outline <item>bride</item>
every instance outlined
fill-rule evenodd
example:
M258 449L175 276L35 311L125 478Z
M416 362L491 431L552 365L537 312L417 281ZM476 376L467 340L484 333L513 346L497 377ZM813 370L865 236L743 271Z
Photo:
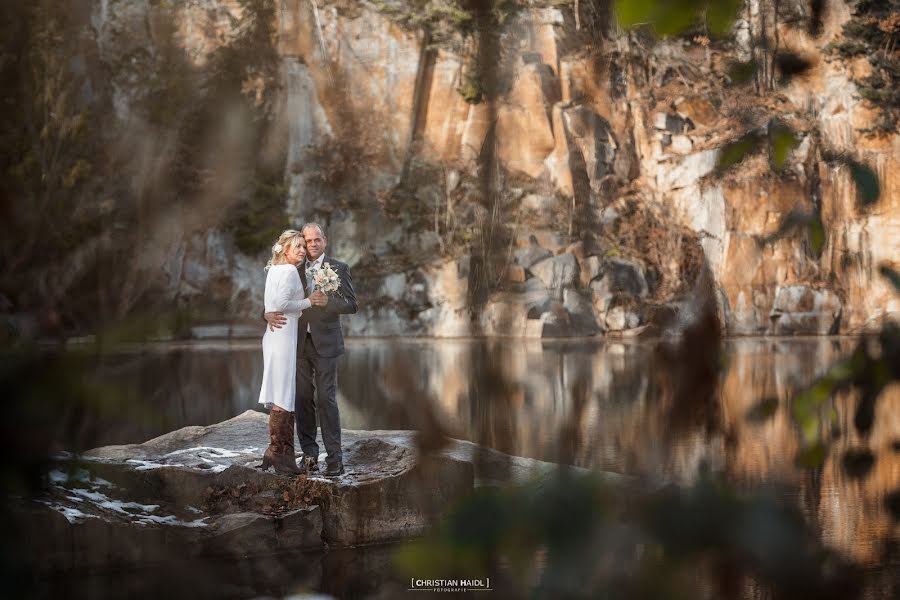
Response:
M272 248L272 257L266 266L267 274L264 299L266 311L282 311L288 322L280 329L267 328L262 341L264 370L259 400L269 411L269 429L270 443L264 454L261 470L273 466L277 472L287 474L300 474L306 471L297 466L294 448L294 412L297 360L298 321L302 311L314 305L321 305L325 302L324 293L317 291L306 299L297 268L306 257L305 241L300 231L286 229Z

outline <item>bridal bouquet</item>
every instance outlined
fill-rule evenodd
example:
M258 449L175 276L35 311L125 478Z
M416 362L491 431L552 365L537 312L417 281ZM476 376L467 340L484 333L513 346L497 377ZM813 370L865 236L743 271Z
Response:
M327 294L338 292L340 288L340 279L338 275L332 268L329 263L324 263L321 268L317 269L313 276L315 289L320 290Z

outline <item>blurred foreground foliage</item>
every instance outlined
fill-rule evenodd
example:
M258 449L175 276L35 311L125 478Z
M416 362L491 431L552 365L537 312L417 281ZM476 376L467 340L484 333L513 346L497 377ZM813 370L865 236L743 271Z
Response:
M254 189L247 201L236 203L224 224L234 233L236 246L246 254L255 255L269 248L274 240L278 240L279 234L290 226L290 220L283 209L288 193L288 186L282 182L283 178L280 173L272 174L267 178L254 180Z
M97 36L85 34L88 16L77 5L40 0L32 3L3 2L0 8L0 95L5 107L0 119L0 214L5 232L0 238L0 311L31 315L42 334L91 331L160 303L162 294L181 302L180 291L172 289L158 268L166 259L143 261L155 252L164 254L186 240L215 226L232 231L239 249L251 255L261 253L290 221L285 213L284 156L272 124L281 61L274 46L275 0L239 0L241 20L231 23L231 37L206 56L201 68L182 46L177 21L179 8L169 3L154 3L148 9L148 29L153 35L154 51L117 55L115 47L99 53ZM116 96L115 90L126 84L128 95Z
M555 598L740 598L754 588L766 597L798 599L856 598L861 591L861 571L822 545L798 509L770 494L738 494L726 483L701 473L697 482L687 487L641 488L622 481L612 484L598 476L561 469L552 478L505 488L483 487L448 516L428 538L404 546L395 556L397 566L409 577L434 579L488 577L516 597ZM842 390L859 394L853 424L863 436L871 429L877 399L887 384L900 378L900 328L887 322L878 335L862 338L851 357L832 366L824 377L794 399L790 409L802 439L798 465L820 469L827 456L834 415L826 402ZM672 428L705 422L715 411L715 390L722 366L721 335L712 291L699 289L699 315L670 350L660 351L673 389ZM615 10L620 26L627 30L651 27L661 37L702 30L721 37L730 32L741 2L615 0ZM720 174L756 152L766 152L771 172L781 176L803 136L778 119L770 119L766 126L747 133L722 149L717 163ZM857 189L857 206L864 211L881 197L878 177L872 168L853 158L818 146L819 137L812 131L815 159L847 169ZM812 213L791 212L774 235L759 240L765 245L798 229L806 233L811 254L819 259L828 241L819 203L814 201ZM784 81L809 69L809 63L787 52L771 57ZM777 399L762 399L746 417L757 423L770 419L780 410ZM849 474L870 469L874 458L865 452L845 456L842 464ZM756 73L753 61L735 70L733 78L748 80ZM880 271L897 285L900 275L887 265ZM859 11L872 4L861 2Z
M597 476L562 469L543 481L507 488L482 487L450 515L433 536L404 546L395 555L396 566L410 577L436 579L490 577L493 586L510 592L513 597L548 598L612 598L657 600L706 597L741 598L754 580L775 598L833 600L857 597L861 580L857 569L812 540L800 511L770 494L740 495L714 479L704 477L690 487L667 486L654 490L640 490L622 481L608 483Z
M0 237L0 284L7 288L12 273L73 249L87 238L101 232L108 207L102 200L88 200L102 194L97 178L105 173L104 147L94 127L104 107L86 102L83 91L88 82L82 73L72 69L69 62L77 51L77 21L66 10L58 10L47 2L23 3L4 2L0 8L0 33L4 40L0 56L0 87L4 109L0 114L0 217L4 223L4 235Z
M452 514L437 535L402 549L397 560L411 575L457 571L460 577L495 574L498 564L508 564L522 593L543 597L582 597L674 598L699 596L697 572L707 569L721 597L736 597L742 576L754 575L784 598L851 598L856 589L856 572L814 542L798 513L766 496L738 496L722 483L705 477L692 487L623 492L596 478L564 472L540 484L506 489L484 488ZM41 245L43 233L67 227L60 240L79 241L94 227L113 229L139 226L147 208L143 196L133 203L87 204L99 174L122 164L93 150L97 138L76 143L92 119L87 104L72 103L70 91L84 83L64 67L64 22L35 11L27 16L40 44L2 62L5 90L32 92L43 81L57 82L9 122L25 117L12 131L3 165L13 177L5 181L3 210L13 218L15 236L4 241L3 256L21 263L49 261L69 247L61 241ZM208 148L216 139L212 134L232 115L263 126L267 97L247 95L242 86L247 80L272 77L271 1L241 0L249 16L234 43L212 58L212 77L200 82L175 46L161 53L145 108L152 123L177 137L175 157L161 172L171 201L205 194L207 182L224 173L210 167ZM19 432L7 432L8 457L25 448L29 460L5 465L4 477L12 490L29 490L54 440L52 422L84 402L107 403L109 393L85 387L77 375L84 367L76 353L70 363L21 347L4 359L2 386L8 397L22 399L17 409L33 412ZM831 423L826 401L841 390L854 389L861 394L854 425L863 433L869 429L878 393L897 375L897 329L886 327L877 340L863 340L851 358L834 366L823 379L795 400L792 411L807 447L800 462L820 467L828 449L819 441ZM285 190L276 171L257 170L254 159L265 137L253 128L250 158L243 155L236 168L257 175L238 191L236 207L226 218L247 253L264 248L282 223ZM675 372L676 422L706 411L721 365L720 334L707 310L670 359L683 368ZM628 30L650 23L659 35L674 35L702 27L719 36L730 30L739 2L619 0L614 4L621 25ZM773 170L783 169L799 136L784 124L772 121L766 129L740 138L722 152L719 166L724 170L765 147ZM178 319L166 326L136 318L100 336L99 341L146 339L166 329L176 331L184 324ZM460 3L421 2L436 23L450 21L466 32L478 19ZM873 204L880 195L877 176L866 165L846 159L863 204ZM808 227L811 249L818 257L826 243L821 217L816 213L786 219L779 236L798 226ZM80 189L93 218L74 219L73 196ZM37 202L40 210L18 213L12 197ZM753 418L769 419L779 408L763 400ZM463 91L480 102L484 87L480 81ZM112 255L111 264L127 259L127 243ZM7 27L9 36L16 40L32 31ZM491 13L490 23L500 23L506 13ZM897 273L884 266L884 274L896 283ZM21 420L8 419L7 428L20 427ZM246 51L259 62L246 64Z
M850 357L831 366L826 373L810 387L793 399L792 414L798 424L803 445L798 458L799 465L817 467L823 464L827 455L827 441L837 426L836 414L829 404L837 394L848 393L856 397L856 407L852 424L864 440L874 424L876 404L883 390L891 383L900 381L900 326L887 322L877 336L867 336L860 340Z
M36 597L33 568L20 549L36 533L28 529L16 518L22 511L22 499L39 498L48 483L47 473L60 464L53 458L63 451L89 448L110 427L114 427L121 422L123 406L130 402L132 414L145 423L154 423L161 417L156 408L134 401L125 390L107 383L97 375L98 366L104 364L103 354L114 348L123 349L122 344L143 340L178 326L177 318L156 315L141 319L131 319L127 326L114 328L94 340L63 350L16 341L0 336L0 394L8 399L0 432L0 484L5 492L0 497L0 531L4 532L0 546L0 576L3 580L5 596L12 598Z
M741 0L672 0L663 2L658 0L615 0L615 10L619 25L627 29L650 25L656 33L663 36L677 35L693 29L702 27L714 35L721 36L729 33L742 4Z

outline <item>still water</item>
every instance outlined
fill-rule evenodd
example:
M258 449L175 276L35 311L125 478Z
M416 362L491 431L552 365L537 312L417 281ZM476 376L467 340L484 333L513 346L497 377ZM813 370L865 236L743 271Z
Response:
M837 428L822 435L834 439L825 465L812 471L794 466L799 445L797 428L790 414L790 399L854 347L855 340L839 338L746 338L727 341L710 400L672 392L683 357L661 355L657 344L646 342L579 341L575 342L368 339L350 340L339 368L339 402L344 428L442 430L450 436L485 444L511 454L646 477L652 480L691 483L703 472L715 472L740 488L776 487L799 506L825 542L893 585L896 561L884 559L900 540L900 532L887 507L890 495L900 489L900 387L887 388L878 401L874 429L863 439L853 430L854 397L838 397L826 410L835 412ZM263 368L257 341L153 345L99 359L89 376L116 397L79 416L79 427L66 430L65 444L74 449L142 441L182 426L213 424L255 407ZM283 592L277 573L255 586L251 563L246 564L247 577L238 577L239 596ZM317 580L310 587L341 594L340 585L323 574L341 562L342 553L313 559ZM869 469L848 469L846 454L868 449L875 458ZM762 399L778 401L773 415L760 418L749 417ZM387 551L373 550L350 561L365 560L386 564ZM357 592L363 596L378 589L364 584Z

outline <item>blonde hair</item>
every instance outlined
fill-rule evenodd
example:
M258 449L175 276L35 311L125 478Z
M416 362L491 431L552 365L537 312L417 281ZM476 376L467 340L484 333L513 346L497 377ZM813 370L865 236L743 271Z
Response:
M288 229L281 233L277 241L272 247L272 254L271 258L267 263L265 267L266 271L273 266L277 265L284 264L286 260L286 252L289 247L305 243L302 233L296 230Z

